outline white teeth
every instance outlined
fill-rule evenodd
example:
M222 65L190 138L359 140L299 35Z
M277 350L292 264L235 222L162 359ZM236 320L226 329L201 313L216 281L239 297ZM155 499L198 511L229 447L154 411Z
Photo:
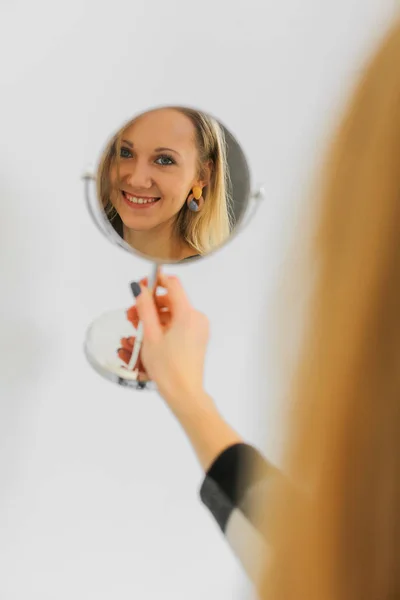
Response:
M125 193L125 196L131 203L142 204L152 203L156 201L156 199L151 199L151 200L135 197Z

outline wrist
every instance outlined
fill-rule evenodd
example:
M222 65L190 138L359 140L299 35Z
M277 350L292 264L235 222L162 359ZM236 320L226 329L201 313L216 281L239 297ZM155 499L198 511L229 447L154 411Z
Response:
M205 420L203 419L215 418L219 415L218 410L212 398L206 393L204 389L199 389L183 392L181 391L172 397L166 399L167 403L177 419L180 421Z
M203 391L190 397L183 398L178 410L174 413L190 441L202 467L206 471L220 454L230 446L239 443L243 441L237 432L231 428L221 415L212 399L206 392Z

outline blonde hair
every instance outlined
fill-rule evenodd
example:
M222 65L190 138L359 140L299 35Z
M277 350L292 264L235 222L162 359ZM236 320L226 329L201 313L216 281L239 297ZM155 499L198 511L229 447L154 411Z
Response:
M327 163L314 252L317 264L317 274L308 333L293 387L294 408L285 467L303 492L289 491L284 483L275 489L272 532L269 537L272 555L260 581L260 595L263 600L393 600L400 596L400 28L399 22L386 38L364 74L336 137Z
M176 236L184 240L199 254L207 254L220 246L229 238L233 225L233 215L230 178L225 137L223 129L215 119L205 113L189 108L176 106L164 107L176 110L190 119L195 129L195 140L198 152L198 174L200 178L206 176L206 164L211 163L210 178L209 184L203 189L204 204L200 212L195 213L189 210L185 202L178 214L174 226L174 232ZM118 166L121 138L126 130L138 117L136 117L123 127L111 140L102 156L97 174L97 191L106 215L111 223L115 222L119 217L110 200L111 187L109 174L112 166L116 160Z

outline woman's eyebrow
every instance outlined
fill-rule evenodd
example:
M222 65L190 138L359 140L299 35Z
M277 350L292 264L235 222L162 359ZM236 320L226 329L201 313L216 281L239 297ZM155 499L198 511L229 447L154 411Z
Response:
M166 151L172 152L180 156L179 152L171 148L163 147L159 147L154 150L155 152L159 152ZM126 144L131 148L133 149L134 145L133 143L126 139L122 139L122 142Z
M180 156L180 154L175 150L170 148L164 147L159 147L155 149L155 152L169 151L174 153Z

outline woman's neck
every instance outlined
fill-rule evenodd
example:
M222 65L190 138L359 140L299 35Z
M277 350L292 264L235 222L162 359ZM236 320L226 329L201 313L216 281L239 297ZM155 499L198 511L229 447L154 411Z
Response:
M168 261L173 260L179 261L194 255L196 253L187 242L177 239L173 234L172 227L165 224L165 226L160 226L148 231L140 231L129 229L123 225L123 238L132 248L145 255L153 257L157 259Z

